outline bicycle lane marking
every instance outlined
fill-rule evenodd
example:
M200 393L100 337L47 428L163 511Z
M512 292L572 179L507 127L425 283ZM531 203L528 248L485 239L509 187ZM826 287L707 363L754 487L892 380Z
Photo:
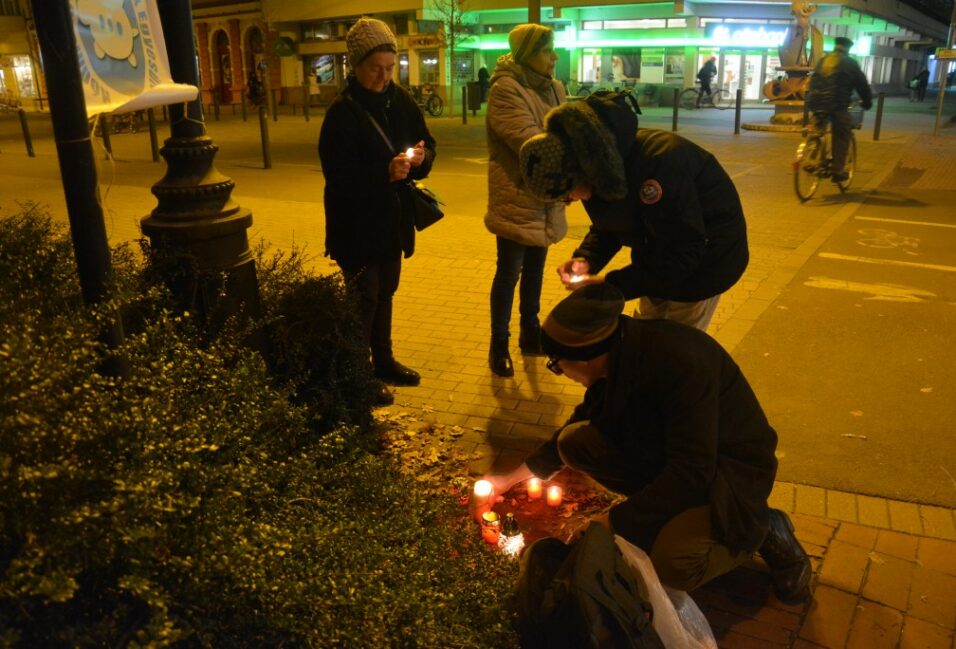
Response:
M713 335L730 354L749 332L778 295L794 278L799 271L835 231L865 205L867 199L895 169L908 150L917 140L917 134L907 134L906 142L884 167L872 175L860 191L864 195L861 200L848 202L826 221L773 270L768 277L726 321ZM736 316L739 312L747 313L746 318Z

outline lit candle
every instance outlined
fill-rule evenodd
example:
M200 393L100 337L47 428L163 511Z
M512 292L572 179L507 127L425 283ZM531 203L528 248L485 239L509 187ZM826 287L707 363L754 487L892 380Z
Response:
M549 506L556 507L560 505L562 501L562 491L561 486L553 485L548 487L547 492L547 503Z
M482 515L481 522L481 532L483 540L489 544L494 545L498 544L500 533L500 521L497 513L493 511L487 511Z
M406 157L411 158L413 157L415 153L415 149L411 147L407 149L405 153Z
M541 497L542 493L542 481L536 477L531 477L527 484L527 496L529 500L535 500Z
M474 485L472 491L473 498L472 499L475 509L474 514L475 518L480 521L484 513L491 510L494 500L494 490L491 482L486 480L477 480Z

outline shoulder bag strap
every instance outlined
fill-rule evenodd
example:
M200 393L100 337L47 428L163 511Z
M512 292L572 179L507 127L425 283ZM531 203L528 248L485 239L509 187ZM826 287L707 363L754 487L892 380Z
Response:
M377 121L361 104L348 94L346 96L359 110L365 114L391 150L395 152L396 150L392 142L381 127Z

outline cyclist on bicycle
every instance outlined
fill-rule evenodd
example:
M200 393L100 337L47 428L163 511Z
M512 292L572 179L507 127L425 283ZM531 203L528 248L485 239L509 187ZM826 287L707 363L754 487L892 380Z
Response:
M697 108L699 108L701 101L705 95L710 99L712 94L711 83L712 79L717 75L716 56L711 56L700 69L697 74L697 78L701 85L701 89L697 99Z
M859 95L863 109L868 110L872 105L872 93L868 82L856 61L847 55L854 42L845 37L836 37L834 51L828 54L818 62L810 79L807 105L814 117L814 128L824 130L828 121L831 125L832 135L832 180L836 183L844 182L849 177L844 167L849 146L852 124L849 109L852 94L854 90Z

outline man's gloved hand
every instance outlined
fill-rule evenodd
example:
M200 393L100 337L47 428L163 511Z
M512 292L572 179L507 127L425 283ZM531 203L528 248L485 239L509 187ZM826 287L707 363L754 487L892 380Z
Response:
M861 105L864 110L868 110L871 109L872 105L872 101L871 100L867 100L862 102L861 101Z

